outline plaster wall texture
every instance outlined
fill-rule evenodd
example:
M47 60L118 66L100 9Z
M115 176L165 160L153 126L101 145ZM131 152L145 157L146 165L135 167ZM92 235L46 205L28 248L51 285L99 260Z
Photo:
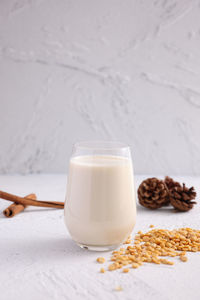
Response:
M135 172L139 174L200 174L200 42L200 1L188 0L100 0L71 1L67 0L2 0L0 6L0 173L66 172L72 146L75 141L96 139L117 140L130 144L133 153Z

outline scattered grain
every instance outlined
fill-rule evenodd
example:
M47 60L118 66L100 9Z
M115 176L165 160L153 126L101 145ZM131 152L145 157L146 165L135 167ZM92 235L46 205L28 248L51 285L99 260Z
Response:
M128 268L124 268L123 271L123 273L127 273L131 270Z
M179 229L170 230L160 229L153 229L145 233L142 233L142 231L138 231L132 245L131 242L131 237L129 236L125 243L130 245L113 252L110 260L114 262L108 266L108 270L112 271L123 268L125 266L131 265L133 268L137 268L144 263L164 264L173 266L174 262L164 258L165 257L174 257L178 256L182 262L187 262L187 257L185 256L187 252L195 252L200 251L200 230L197 230L189 228L181 228ZM106 262L104 257L97 258L97 262L102 263ZM124 268L122 271L126 273L129 272L129 268ZM153 228L152 225L149 226Z
M181 261L183 262L187 262L188 258L185 256L181 255L180 258Z
M97 260L97 262L102 264L103 263L105 262L105 258L103 257L98 257Z
M137 263L133 263L132 266L132 268L138 268L139 266L139 264Z
M123 289L120 285L116 287L115 290L116 291L122 291Z

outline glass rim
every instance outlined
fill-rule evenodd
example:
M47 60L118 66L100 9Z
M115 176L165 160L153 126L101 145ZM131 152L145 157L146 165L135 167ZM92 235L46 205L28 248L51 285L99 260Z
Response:
M130 149L130 147L129 145L122 142L115 141L93 140L89 140L87 141L80 141L73 144L74 148L85 149L94 150L92 149L99 150L119 150Z

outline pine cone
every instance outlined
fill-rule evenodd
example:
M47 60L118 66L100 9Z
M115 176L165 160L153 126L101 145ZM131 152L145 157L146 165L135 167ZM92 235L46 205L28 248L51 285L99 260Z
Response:
M156 178L148 178L141 183L138 189L138 195L139 203L146 208L155 209L159 208L166 204L169 201L168 196L168 190L164 182L163 181Z
M177 185L173 187L170 189L169 198L170 202L174 208L180 211L188 211L193 208L193 205L197 203L191 200L195 199L196 195L196 193L194 189L194 187L188 188L186 187L184 183L183 182L183 186L179 185L179 186Z
M165 183L169 191L173 188L175 187L179 187L182 185L180 183L175 181L171 178L168 176L166 176L164 180Z

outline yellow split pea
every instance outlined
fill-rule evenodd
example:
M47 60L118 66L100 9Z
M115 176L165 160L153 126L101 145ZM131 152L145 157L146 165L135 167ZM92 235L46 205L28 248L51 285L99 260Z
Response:
M103 268L101 268L100 271L101 273L105 273L105 269Z
M105 262L105 258L103 257L98 257L97 260L97 262L102 264L103 263Z
M163 257L174 257L179 256L181 261L186 262L187 258L185 255L187 251L194 252L200 251L200 230L197 230L189 228L182 228L178 229L171 230L159 229L153 229L145 233L141 233L143 232L139 230L135 237L133 244L129 244L126 248L121 248L113 252L110 260L114 262L108 266L108 271L113 271L129 265L133 268L137 268L144 263L164 264L173 266L174 262ZM100 263L104 263L105 259L101 257L96 260ZM130 269L128 267L123 269L123 273L128 273ZM128 244L132 238L129 237L128 236Z

